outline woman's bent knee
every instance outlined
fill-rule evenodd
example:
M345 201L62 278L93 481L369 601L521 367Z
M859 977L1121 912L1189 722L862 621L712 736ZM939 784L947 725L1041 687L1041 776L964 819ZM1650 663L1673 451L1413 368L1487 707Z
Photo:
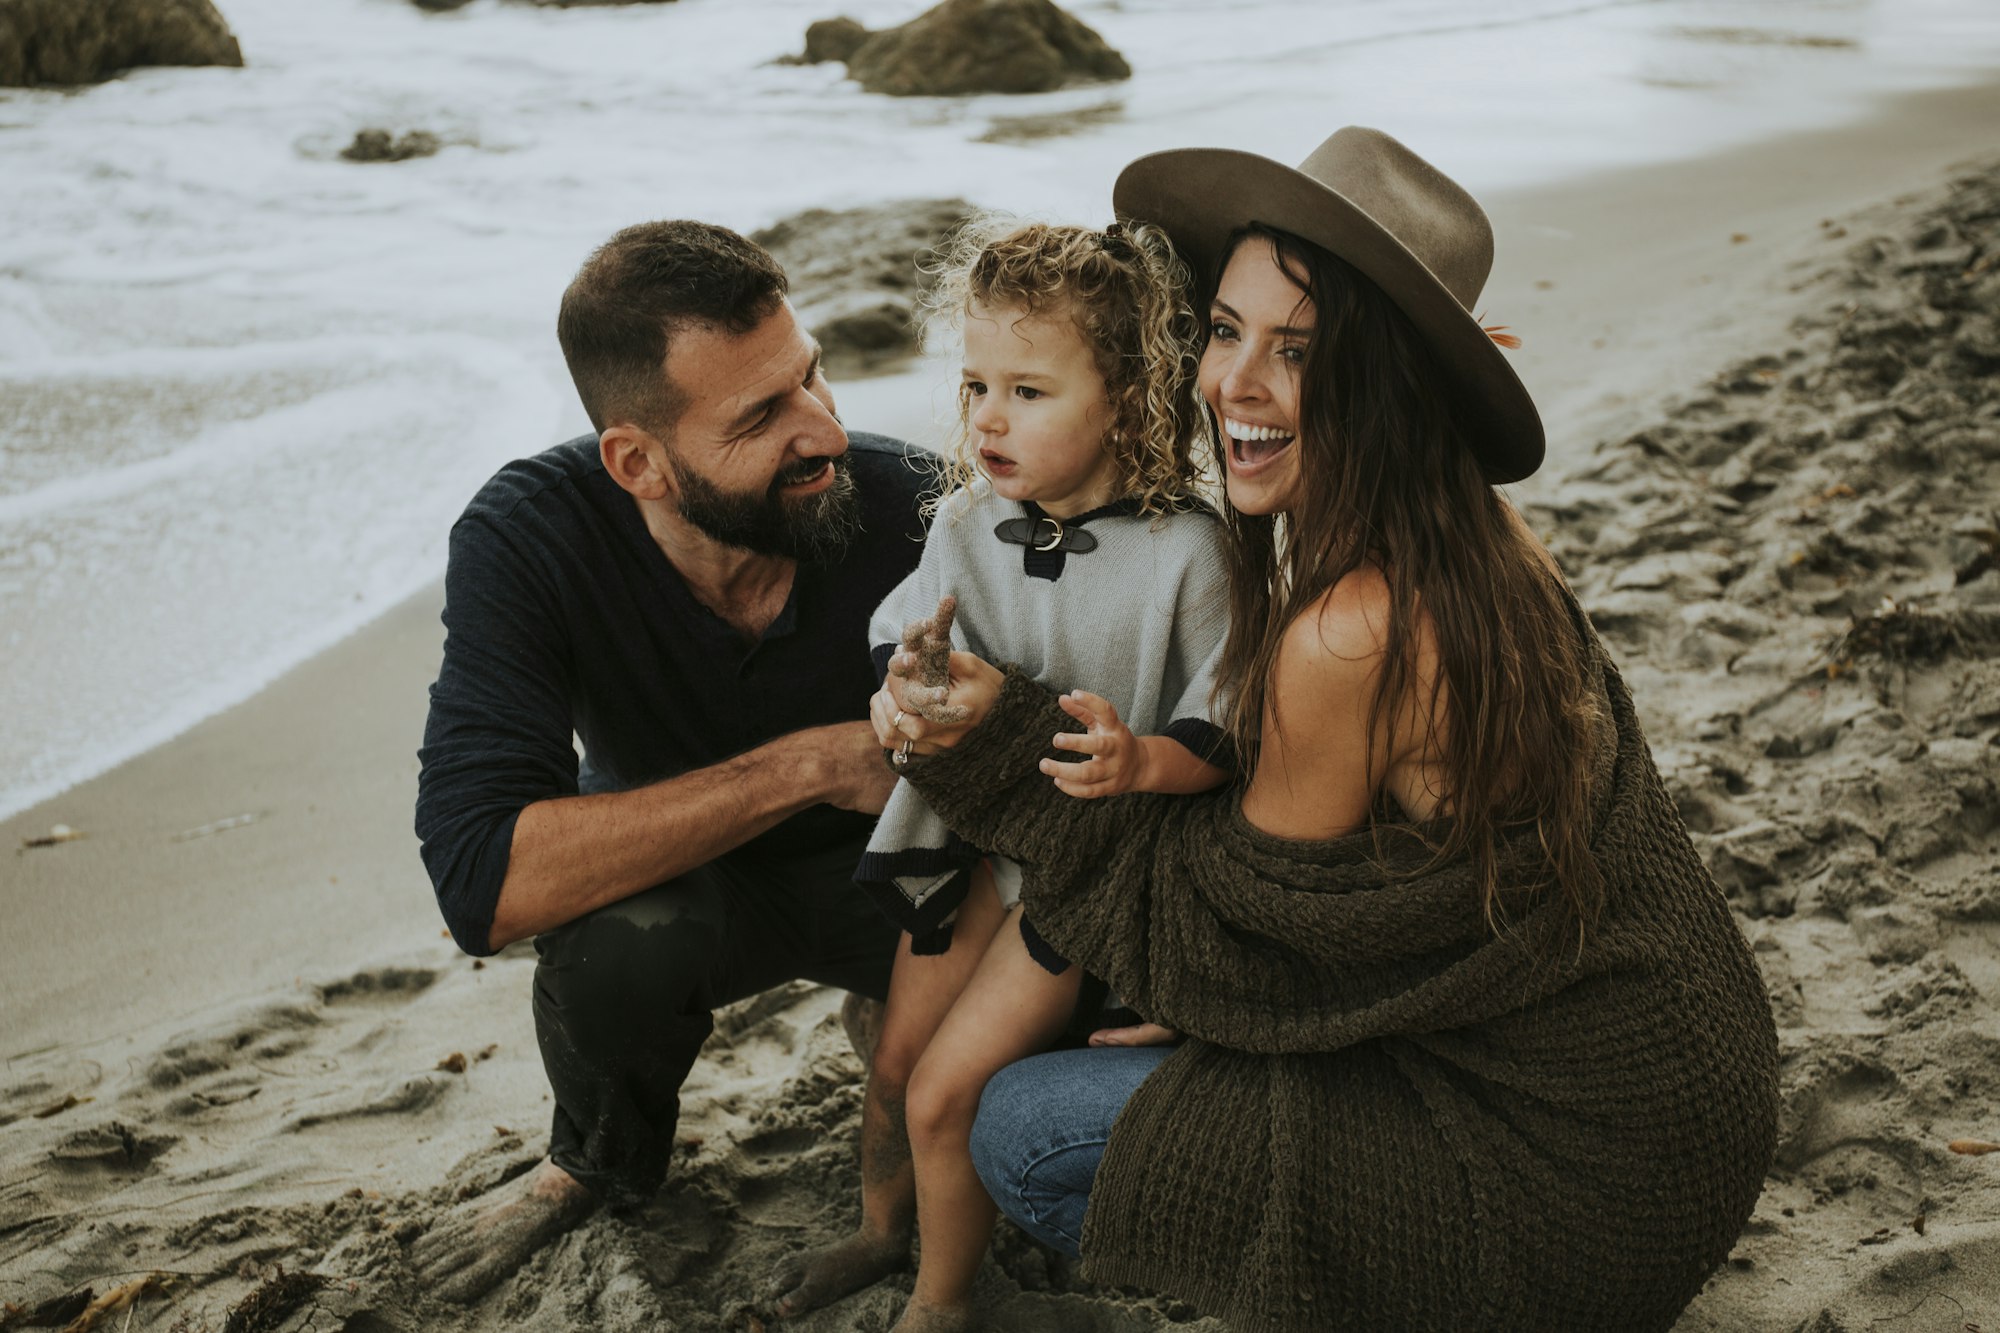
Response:
M970 1134L970 1149L974 1167L991 1195L999 1201L1002 1189L1016 1195L1027 1164L1038 1151L1040 1135L1034 1132L1041 1122L1034 1099L1047 1089L1035 1075L1033 1060L1012 1063L993 1075L982 1092Z

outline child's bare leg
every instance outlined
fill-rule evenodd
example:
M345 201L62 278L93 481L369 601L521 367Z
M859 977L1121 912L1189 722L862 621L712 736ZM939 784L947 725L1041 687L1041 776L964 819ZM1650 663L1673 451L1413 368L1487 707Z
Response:
M1071 1016L1082 974L1074 967L1057 977L1032 960L1021 937L1018 908L1008 915L969 984L938 1030L912 1076L908 1098L908 1127L915 1160L921 1257L916 1285L909 1305L892 1333L952 1333L972 1327L971 1290L997 1212L974 1170L969 1153L969 1135L986 1082L1007 1063L1045 1049Z
M792 1256L777 1268L766 1294L778 1316L788 1318L819 1307L881 1279L907 1262L916 1206L911 1157L905 1118L905 1098L910 1077L931 1038L975 971L1004 915L984 863L973 872L968 894L956 917L952 947L941 955L913 955L907 932L899 943L883 1019L864 1095L861 1154L863 1183L862 1220L855 1233L831 1245Z

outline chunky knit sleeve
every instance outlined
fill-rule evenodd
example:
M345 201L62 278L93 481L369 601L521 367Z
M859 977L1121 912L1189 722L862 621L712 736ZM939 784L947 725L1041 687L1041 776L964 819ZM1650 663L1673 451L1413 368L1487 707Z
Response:
M1555 900L1524 908L1506 933L1490 931L1466 867L1401 876L1393 869L1422 867L1421 842L1392 833L1380 847L1367 832L1315 843L1276 838L1247 823L1234 786L1190 798L1132 794L1098 801L1069 800L1035 769L1056 730L1075 729L1044 688L1012 671L993 711L957 748L912 764L907 775L954 832L1022 864L1025 908L1048 943L1110 984L1139 1013L1204 1040L1241 1050L1282 1053L1338 1050L1370 1038L1444 1031L1518 1006L1526 997L1573 979L1584 956L1553 947L1565 927Z
M956 833L987 851L1019 860L1047 849L1051 838L1085 838L1095 841L1117 835L1131 796L1083 802L1062 794L1037 768L1042 757L1074 761L1078 755L1053 749L1050 742L1057 732L1080 733L1084 728L1059 708L1055 693L1009 663L1000 698L984 720L953 749L925 758L913 758L905 773Z

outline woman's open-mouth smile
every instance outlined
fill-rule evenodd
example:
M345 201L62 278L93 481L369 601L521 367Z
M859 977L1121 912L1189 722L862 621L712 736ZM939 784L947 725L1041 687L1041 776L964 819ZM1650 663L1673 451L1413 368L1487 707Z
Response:
M1225 418L1224 427L1228 442L1228 462L1231 473L1247 477L1263 470L1277 460L1294 441L1295 437L1291 431L1278 427L1257 425Z

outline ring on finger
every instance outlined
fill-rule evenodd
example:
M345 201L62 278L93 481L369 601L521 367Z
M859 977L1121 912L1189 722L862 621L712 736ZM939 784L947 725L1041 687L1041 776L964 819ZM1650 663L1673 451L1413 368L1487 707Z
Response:
M898 708L892 721L892 730L900 730L901 723L905 715L905 710Z
M907 765L912 753L914 741L910 739L905 739L892 756L892 764L899 769Z

